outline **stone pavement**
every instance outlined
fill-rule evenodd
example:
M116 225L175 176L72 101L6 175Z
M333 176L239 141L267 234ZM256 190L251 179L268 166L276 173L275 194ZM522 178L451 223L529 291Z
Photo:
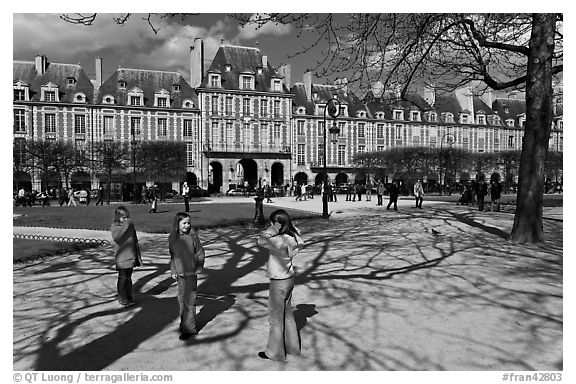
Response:
M168 370L484 370L561 370L563 365L562 209L545 209L557 218L545 221L547 245L515 245L504 240L512 227L513 214L481 212L465 207L425 201L423 210L411 208L413 200L401 200L398 213L378 206L367 210L367 203L337 202L329 205L334 217L328 222L320 218L297 222L307 244L294 261L299 274L292 302L302 340L302 355L281 363L261 360L255 355L266 346L268 282L265 275L266 253L255 245L256 230L235 227L211 229L199 233L207 251L206 269L199 279L199 335L185 342L178 339L178 308L175 283L169 276L167 235L139 233L145 266L136 269L133 278L137 306L129 309L120 308L115 301L116 272L113 265L113 249L109 246L41 261L19 264L13 266L13 370ZM275 206L321 211L321 200L294 203L291 198L276 199Z

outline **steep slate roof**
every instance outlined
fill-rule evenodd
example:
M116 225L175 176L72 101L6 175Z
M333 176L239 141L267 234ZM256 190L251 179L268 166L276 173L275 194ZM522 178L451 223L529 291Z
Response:
M490 115L494 115L495 113L490 106L489 106L479 97L474 95L473 100L473 106L475 114L478 114L479 111L483 111L487 116Z
M74 95L79 92L84 93L89 104L93 101L93 96L94 86L80 65L71 64L49 63L47 65L46 71L43 75L38 75L36 69L35 62L21 61L13 61L13 82L20 81L30 85L30 99L33 101L39 101L41 96L41 87L47 83L51 82L59 86L58 90L60 102L65 102L69 103L73 102ZM68 78L76 78L76 85L68 85Z
M255 91L260 92L271 92L271 78L283 79L268 61L266 67L263 66L262 59L262 54L260 50L256 48L225 45L220 47L215 56L207 73L219 73L221 76L221 88L225 90L240 90L239 81L241 73L249 73L254 75L255 79ZM207 88L209 80L208 76L205 76L200 87ZM257 73L257 68L262 68L262 74ZM226 71L227 63L231 67L230 71ZM283 84L283 91L288 93L287 89Z
M500 98L493 101L492 108L498 115L503 123L508 119L512 119L515 121L515 125L519 127L519 116L525 114L526 110L526 104L525 100L521 99ZM504 108L506 105L508 108L508 113L506 113Z
M442 113L447 112L451 113L456 119L458 115L462 110L462 109L459 103L455 94L453 93L449 93L447 94L436 94L435 98L435 102L433 106L437 113L440 118Z
M348 111L349 117L356 117L356 113L361 110L369 111L362 101L353 93L349 91L345 92L342 86L328 85L312 84L312 90L311 94L317 93L316 103L324 104L336 94L339 101L343 104L348 105ZM315 107L315 102L307 100L305 87L303 83L297 83L291 88L291 92L294 96L293 101L293 110L296 111L298 107L302 106L306 107L306 115L314 115Z
M171 100L170 105L171 108L182 108L183 101L187 99L192 100L196 109L198 106L198 99L196 93L178 72L169 72L148 70L119 68L111 77L102 84L99 91L96 103L101 104L104 97L110 95L114 97L116 105L128 105L128 94L132 89L136 87L142 90L144 95L144 106L149 107L154 107L154 97L155 93L163 89L167 91L170 95ZM119 89L119 80L124 80L126 83L126 89ZM180 91L173 91L173 85L180 85Z

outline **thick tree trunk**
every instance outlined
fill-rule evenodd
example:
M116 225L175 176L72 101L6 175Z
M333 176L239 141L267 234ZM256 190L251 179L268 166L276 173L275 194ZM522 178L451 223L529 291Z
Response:
M555 14L536 14L533 19L531 39L529 45L529 53L527 71L526 106L526 125L523 140L519 174L516 212L510 240L519 243L531 243L544 241L543 225L542 220L543 212L544 168L553 116L552 99L552 58L554 47Z

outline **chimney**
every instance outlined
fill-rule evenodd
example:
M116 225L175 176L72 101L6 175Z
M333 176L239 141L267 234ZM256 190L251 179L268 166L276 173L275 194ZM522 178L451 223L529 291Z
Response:
M224 44L224 39L222 36L220 40L220 45L223 46Z
M284 83L287 88L290 89L291 85L291 65L289 64L285 64L278 68L278 72L284 79Z
M423 97L426 102L431 106L434 106L435 102L435 88L434 84L426 84L428 85L424 85L423 93Z
M267 69L268 65L268 60L267 55L263 55L262 58L262 65L265 71Z
M312 101L312 71L308 71L304 73L303 78L304 85L306 93L306 96L308 101Z
M190 67L191 73L190 84L192 88L196 88L200 87L203 79L204 69L204 46L202 38L194 38L194 46L190 46Z
M102 58L98 57L97 57L95 61L95 65L96 81L95 85L97 89L98 88L101 87L102 83Z
M47 57L44 55L36 55L35 62L36 71L38 75L42 75L46 72L47 66Z

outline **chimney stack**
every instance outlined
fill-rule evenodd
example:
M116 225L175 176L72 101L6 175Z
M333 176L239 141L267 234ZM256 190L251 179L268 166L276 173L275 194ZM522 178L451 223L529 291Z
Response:
M278 72L284 79L284 83L287 88L290 89L291 85L291 65L289 64L285 64L278 68Z
M307 99L308 101L312 101L312 71L308 71L304 73L303 78L304 85Z
M265 71L267 69L268 65L268 60L267 55L263 55L262 58L262 65Z
M97 57L95 61L95 65L96 81L95 85L97 89L98 88L101 87L102 83L102 58L98 57Z
M434 106L435 102L435 88L434 84L428 84L424 85L423 93L423 97L426 102L432 107Z
M42 75L46 72L47 66L47 57L44 55L36 55L35 62L36 71L38 75Z
M204 69L204 46L202 38L194 38L194 46L190 46L190 67L191 73L190 84L192 88L196 88L200 87L203 79Z

